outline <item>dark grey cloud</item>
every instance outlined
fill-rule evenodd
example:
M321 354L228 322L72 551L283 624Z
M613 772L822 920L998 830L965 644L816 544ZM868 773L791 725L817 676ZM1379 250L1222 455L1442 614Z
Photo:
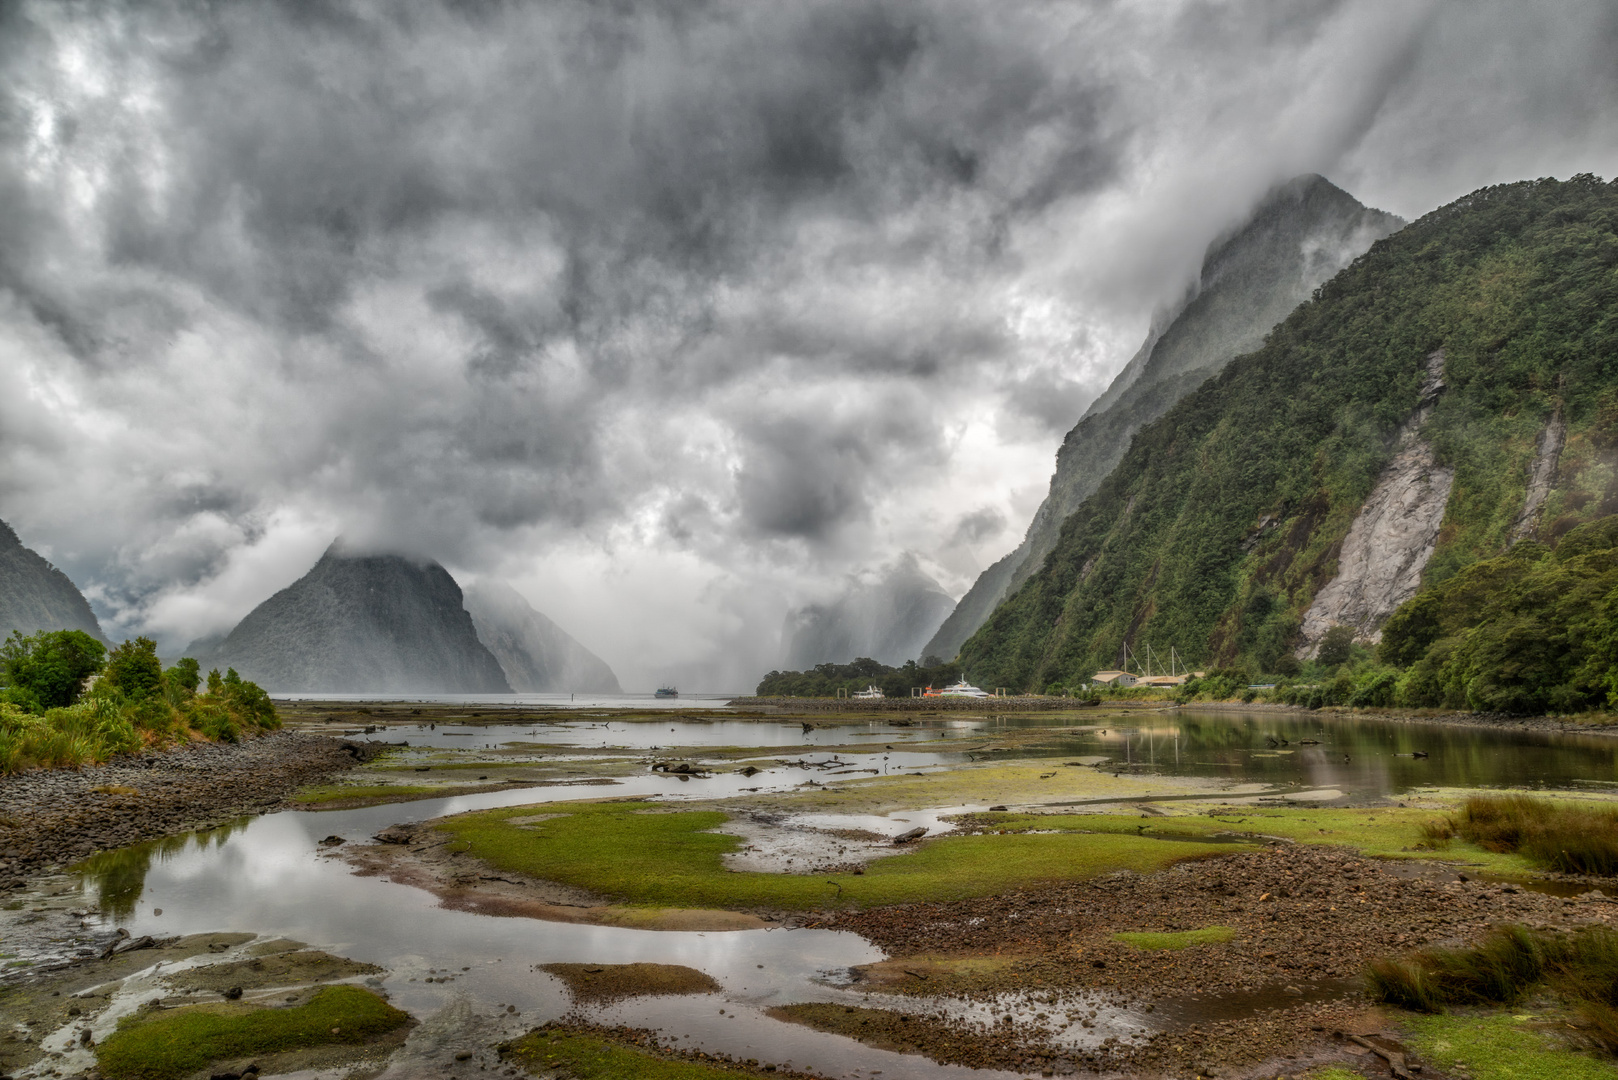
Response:
M575 603L610 660L612 619L668 623L701 606L691 650L647 659L659 672L744 670L783 612L914 551L958 594L977 547L1016 534L1042 488L1055 442L1137 345L1151 310L1183 289L1208 243L1279 179L1318 170L1365 200L1410 216L1482 184L1531 174L1618 171L1618 21L1605 3L1565 4L1551 13L1502 2L982 3L900 0L379 4L331 3L0 5L0 513L92 590L110 625L181 639L226 625L338 534L563 589L547 566L591 566L596 593ZM642 610L658 576L683 582Z

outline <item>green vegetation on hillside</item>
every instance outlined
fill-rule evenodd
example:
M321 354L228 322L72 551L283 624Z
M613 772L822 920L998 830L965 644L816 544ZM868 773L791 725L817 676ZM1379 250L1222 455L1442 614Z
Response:
M952 663L942 663L931 657L921 665L909 660L903 667L889 667L869 658L859 658L848 664L825 663L805 671L770 671L758 685L755 693L761 697L835 697L840 689L850 694L865 690L870 684L879 687L887 697L910 697L912 687L944 687L960 679L960 665Z
M1559 409L1567 439L1539 520L1539 538L1551 547L1587 522L1618 510L1618 186L1584 176L1487 188L1432 213L1375 246L1277 326L1261 349L1235 362L1138 434L1118 468L1063 526L1061 541L1040 569L961 650L965 674L980 684L1027 688L1080 681L1097 669L1116 666L1124 645L1174 647L1195 666L1227 666L1280 674L1293 647L1302 611L1335 573L1339 544L1394 451L1397 434L1417 408L1426 357L1443 349L1445 387L1422 431L1456 477L1424 586L1432 588L1504 553L1524 501L1539 434ZM1490 667L1522 658L1522 624L1506 602L1487 635L1499 648L1442 624L1428 651L1403 661L1432 669L1443 700L1511 710L1588 705L1598 684L1609 685L1596 643L1579 656L1596 659L1583 676L1546 662L1519 677ZM1580 576L1591 591L1604 570L1564 559L1546 569ZM1553 693L1544 680L1566 674L1568 691ZM1563 621L1571 635L1586 624L1568 611Z
M1572 711L1618 703L1618 514L1568 531L1552 550L1537 542L1522 541L1504 556L1478 562L1421 593L1401 607L1386 623L1378 655L1386 662L1409 668L1398 686L1398 704L1519 713Z
M127 640L108 654L102 644L81 631L44 631L27 637L15 632L0 649L0 776L35 767L74 767L198 733L207 738L235 742L245 733L277 728L280 722L266 691L231 670L224 675L211 671L204 689L197 661L186 657L165 672L150 638Z

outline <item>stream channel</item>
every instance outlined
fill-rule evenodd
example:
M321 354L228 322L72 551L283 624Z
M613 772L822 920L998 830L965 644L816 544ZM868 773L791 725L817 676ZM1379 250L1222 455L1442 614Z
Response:
M787 790L803 782L802 768L771 764L751 779L732 771L678 780L655 772L627 776L613 786L524 788L339 811L273 813L213 831L104 853L76 870L89 924L157 937L212 931L241 931L296 941L388 969L380 983L394 1004L424 1019L451 1005L470 1009L505 1034L516 1035L571 1011L567 988L535 966L560 962L681 964L706 972L723 987L719 994L633 999L586 1010L593 1020L657 1029L675 1045L773 1062L831 1077L1006 1077L1026 1075L945 1065L770 1019L766 1008L818 1000L910 1011L946 1008L967 1019L993 1020L989 1009L868 993L850 981L849 968L883 959L884 953L850 932L786 928L723 932L650 931L486 916L440 908L433 895L380 878L359 877L318 842L331 835L361 843L389 825L491 807L625 796L720 799L743 789ZM929 752L927 742L1018 727L1049 727L1050 739L1015 750L1015 756L1083 757L1146 773L1217 778L1253 797L1309 798L1329 802L1370 801L1418 789L1504 786L1591 790L1618 784L1618 741L1603 738L1283 714L1175 711L1142 715L1080 714L1003 719L937 719L899 727L887 721L803 730L799 723L686 718L624 722L584 717L544 724L392 726L355 737L470 749L520 744L551 753L571 747L682 748L689 760L701 760L701 747L837 745L841 761L889 769L948 769L969 759L963 750ZM1068 1026L1057 1041L1076 1047L1150 1031L1161 1019L1102 998L1068 998L1055 1010L1096 1009L1092 1027ZM921 823L935 833L949 830L941 815L983 808L968 805L860 819L892 835ZM133 989L98 1020L97 1039L141 1001ZM997 1007L1027 1015L1037 1006L1020 998Z

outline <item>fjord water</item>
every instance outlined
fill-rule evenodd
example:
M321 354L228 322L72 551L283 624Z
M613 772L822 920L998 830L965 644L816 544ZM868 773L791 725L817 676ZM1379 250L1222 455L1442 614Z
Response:
M360 878L318 841L332 834L359 843L389 825L490 807L620 796L723 798L747 787L781 791L802 782L802 770L774 762L751 779L729 771L675 782L662 774L640 773L610 787L526 788L342 811L273 813L226 828L106 853L80 867L82 881L106 918L138 936L233 930L283 936L389 969L383 984L395 1004L422 1018L460 999L517 1033L567 1013L571 1003L562 985L534 967L555 962L683 964L706 972L723 986L720 995L636 1000L593 1011L598 1018L659 1029L685 1046L778 1062L833 1076L880 1069L884 1078L1005 1074L945 1066L772 1020L763 1010L792 1002L829 1001L906 1008L914 1003L864 995L847 981L847 968L883 958L880 951L851 933L809 929L696 932L645 931L486 916L440 908L429 893L380 878ZM1316 787L1355 799L1428 787L1522 786L1575 789L1618 782L1618 747L1598 737L1302 715L1174 711L1126 715L1088 711L1077 715L968 720L951 716L905 728L884 723L818 729L845 745L868 733L884 741L867 752L840 756L879 761L888 741L904 739L911 745L887 754L911 767L940 768L1001 755L1082 758L1092 767L1220 778L1285 794ZM584 719L548 726L547 752L571 745L671 746L804 744L800 723L721 721L614 723ZM1165 1020L1098 1003L1102 1021L1095 1029L1072 1028L1061 1037L1077 1045L1141 1031ZM478 725L479 743L535 743L530 732ZM1033 746L998 751L994 736L1014 729L1039 736ZM927 741L970 735L972 748L925 749ZM892 815L895 831L912 820L934 825L937 814ZM699 738L718 729L724 740Z

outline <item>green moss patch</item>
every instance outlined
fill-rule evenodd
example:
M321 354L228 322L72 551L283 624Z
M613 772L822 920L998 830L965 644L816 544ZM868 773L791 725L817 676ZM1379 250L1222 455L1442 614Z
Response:
M101 1072L111 1080L168 1080L200 1070L211 1062L331 1044L359 1044L403 1026L410 1018L375 994L353 986L332 986L319 989L305 1005L288 1008L257 1008L235 1005L201 1005L125 1019L116 1031L96 1048Z
M1112 939L1144 950L1180 950L1195 945L1222 944L1234 939L1235 929L1223 926L1213 926L1196 930L1163 932L1119 932L1112 935Z
M1299 842L1344 846L1372 858L1420 858L1462 862L1504 874L1529 874L1534 869L1521 855L1489 851L1475 844L1456 840L1441 852L1434 852L1423 828L1443 815L1428 808L1320 808L1235 807L1193 815L1175 815L1144 820L1137 814L1043 814L1015 813L971 815L970 824L981 830L1055 830L1139 835L1164 839L1197 840L1228 839L1255 840L1273 836Z
M1121 869L1150 873L1184 859L1209 855L1208 844L1103 833L948 837L923 843L912 851L868 864L863 874L805 875L730 872L721 857L741 847L741 839L717 831L729 818L720 811L672 811L648 802L568 803L562 816L525 826L511 825L509 818L534 815L527 806L458 815L438 827L454 836L457 846L498 868L574 886L639 905L807 910L846 906L872 906L981 897L1040 882L1079 880Z
M1474 1080L1618 1080L1618 1066L1571 1047L1529 1020L1507 1015L1472 1017L1445 1015L1410 1018L1404 1022L1412 1034L1411 1044L1427 1060L1446 1073L1463 1070Z
M562 1074L581 1080L729 1080L739 1075L753 1075L753 1071L701 1063L667 1059L650 1053L617 1044L599 1036L565 1032L538 1031L516 1040L504 1048L502 1056L536 1075Z
M578 1001L602 1002L632 997L716 993L721 989L718 983L704 972L686 966L650 963L603 964L552 963L540 968L563 981Z

